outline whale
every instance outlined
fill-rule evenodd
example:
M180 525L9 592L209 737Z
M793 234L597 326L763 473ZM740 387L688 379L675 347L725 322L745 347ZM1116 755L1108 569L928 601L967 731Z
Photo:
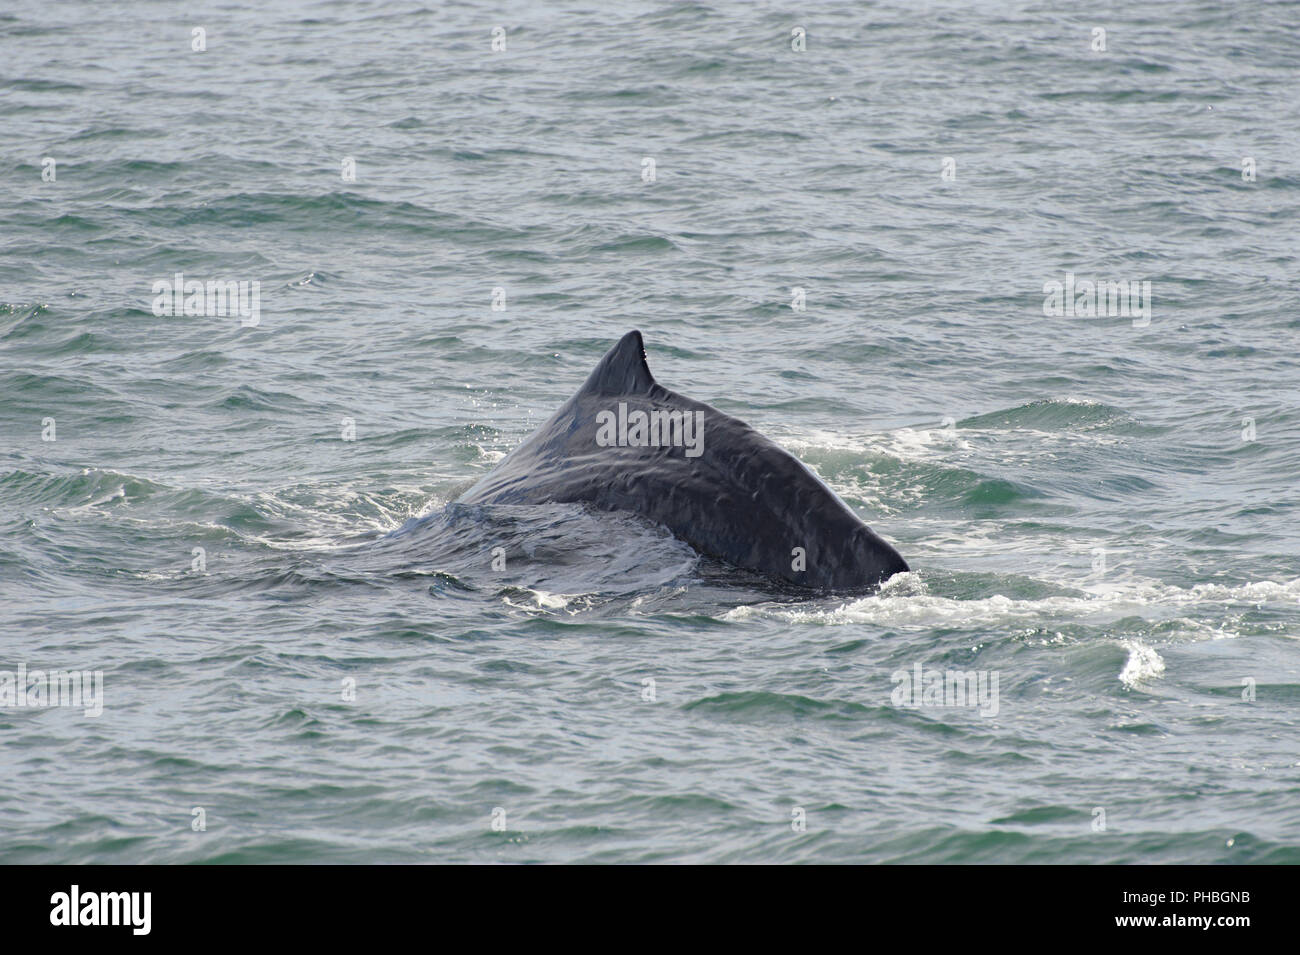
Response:
M803 590L827 592L867 592L910 567L894 547L870 529L822 480L793 455L737 418L661 386L649 371L641 332L633 329L610 348L574 395L532 434L457 499L463 505L585 504L601 510L630 512L661 525L699 553Z

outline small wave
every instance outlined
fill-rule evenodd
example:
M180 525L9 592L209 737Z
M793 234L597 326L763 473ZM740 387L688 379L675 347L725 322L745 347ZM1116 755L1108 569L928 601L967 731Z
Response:
M43 327L39 321L40 316L48 315L50 310L47 305L38 303L0 303L0 340L14 336L19 337Z
M1060 431L1089 431L1107 429L1138 423L1129 415L1120 409L1089 399L1070 397L1037 400L1011 408L978 415L957 422L956 427L960 429L1019 430L1034 430L1052 433Z
M78 473L46 474L15 469L0 477L0 488L17 500L59 509L79 510L98 506L117 500L142 501L166 488L149 480L113 471L87 468Z
M760 691L741 691L724 693L695 700L682 706L685 711L706 713L713 716L735 719L807 718L837 720L855 720L870 716L884 709L846 700L820 700L797 694Z

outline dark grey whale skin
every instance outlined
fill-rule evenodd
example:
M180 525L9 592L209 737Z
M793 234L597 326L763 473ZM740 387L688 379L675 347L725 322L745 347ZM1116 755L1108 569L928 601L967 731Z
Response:
M872 589L892 575L910 569L895 549L866 526L822 481L792 455L739 420L660 386L649 372L639 331L628 332L602 359L580 389L550 419L459 499L460 504L528 504L584 502L601 509L633 512L661 524L701 553L802 587L823 591L860 591ZM629 410L673 409L704 412L702 454L688 458L683 447L621 447L597 445L597 414L605 409L617 414L619 402L626 402ZM793 570L795 547L806 551L806 570Z

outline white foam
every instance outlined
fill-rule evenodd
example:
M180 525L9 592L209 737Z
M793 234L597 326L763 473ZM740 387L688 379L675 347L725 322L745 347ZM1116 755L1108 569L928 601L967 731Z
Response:
M1161 677L1165 671L1165 663L1156 650L1136 639L1121 641L1121 645L1128 650L1128 656L1119 676L1119 680L1128 688L1135 688L1147 681Z
M913 572L892 577L878 593L835 607L793 607L787 604L761 604L735 608L722 616L726 620L773 619L794 623L823 625L870 624L886 627L935 628L955 624L965 627L1016 626L1036 625L1041 628L1058 621L1081 622L1100 617L1116 619L1125 616L1159 617L1161 608L1183 611L1204 605L1220 613L1231 603L1296 602L1300 595L1300 580L1251 582L1240 585L1199 584L1187 589L1154 581L1130 580L1119 582L1097 581L1092 592L1027 599L1012 598L999 594L971 599L931 595L923 580ZM1213 637L1236 636L1221 625L1216 629L1189 622L1188 628Z
M513 608L529 612L567 611L570 615L578 613L590 605L591 601L590 595L580 594L559 594L531 588L522 588L532 597L529 603L519 603L507 596L502 597L502 602Z

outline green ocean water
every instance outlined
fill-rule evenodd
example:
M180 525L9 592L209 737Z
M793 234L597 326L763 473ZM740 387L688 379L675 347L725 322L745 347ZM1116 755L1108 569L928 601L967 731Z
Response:
M174 4L7 1L0 26L0 671L101 670L103 714L70 707L0 705L0 862L646 862L1271 863L1300 861L1300 291L1300 9L1293 4L757 3L236 3L187 14ZM635 327L661 383L747 421L803 459L913 566L874 596L800 599L699 556L655 525L571 506L474 510L453 502L570 396L611 343ZM1045 315L1044 284L1078 280L1151 282L1149 324L1123 316ZM153 287L174 277L260 283L260 315L155 315ZM997 706L897 706L897 676L916 670L997 677Z

